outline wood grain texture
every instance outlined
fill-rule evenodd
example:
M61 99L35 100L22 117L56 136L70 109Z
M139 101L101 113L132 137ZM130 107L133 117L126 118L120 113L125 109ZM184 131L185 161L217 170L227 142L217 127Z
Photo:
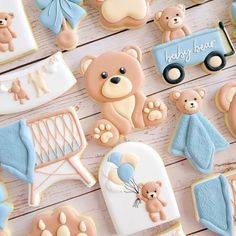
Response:
M201 87L207 89L207 95L203 109L203 112L209 119L230 142L230 147L227 151L218 153L215 158L214 167L214 172L223 172L236 167L236 140L231 137L225 126L223 115L216 108L214 104L214 97L216 92L224 83L235 80L236 68L236 57L230 58L225 68L220 74L208 75L197 66L186 69L187 76L182 84L174 86L165 85L156 72L150 51L152 47L160 42L161 34L152 19L155 12L169 5L181 2L177 0L162 1L154 0L151 6L151 14L149 22L142 28L138 30L129 30L118 32L109 32L100 27L98 12L87 5L88 16L82 23L78 31L80 42L75 50L68 52L63 52L66 61L78 80L78 84L63 96L39 108L27 112L0 117L0 125L2 126L21 118L27 118L39 113L44 113L73 105L77 107L77 111L88 141L88 146L83 155L83 162L96 176L101 161L108 149L99 147L91 141L90 130L91 126L100 116L100 107L89 98L85 90L83 78L79 75L78 66L81 58L88 53L96 55L109 50L119 50L130 43L140 46L143 52L143 60L142 64L146 78L145 85L143 91L148 96L153 94L165 101L169 109L167 122L157 128L138 130L128 135L125 141L139 141L150 145L159 152L166 166L181 213L181 222L186 233L198 236L210 236L215 235L195 222L190 188L191 184L204 176L195 171L187 160L169 155L167 149L171 135L175 127L179 113L173 104L168 99L169 94L174 88L178 90ZM26 234L30 227L32 219L35 215L43 211L53 209L62 204L73 204L79 212L87 214L93 217L98 227L99 236L112 236L116 234L98 185L88 190L81 182L73 181L61 182L51 187L44 193L41 206L37 208L30 208L27 204L28 186L0 169L0 179L6 183L9 190L10 196L15 205L15 210L11 216L10 225L13 236L22 236ZM25 8L39 47L39 51L29 56L0 67L0 74L11 73L11 71L20 70L55 53L58 49L54 44L54 35L42 27L38 19L40 12L36 7L33 0L23 0ZM233 28L229 21L228 10L232 0L225 0L222 7L222 0L213 0L201 5L196 5L190 0L180 1L187 6L187 18L192 31L196 31L210 27L220 19L224 21L228 31L232 32ZM135 234L135 236L151 236L167 226L159 227Z

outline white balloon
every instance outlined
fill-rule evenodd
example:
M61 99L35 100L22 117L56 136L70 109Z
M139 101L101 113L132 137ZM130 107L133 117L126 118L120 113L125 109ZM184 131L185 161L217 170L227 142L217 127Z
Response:
M115 193L124 192L124 186L115 184L112 182L108 180L106 183L106 186L108 190L114 192Z
M8 92L9 89L4 85L5 84L0 83L0 91L1 93L5 93Z

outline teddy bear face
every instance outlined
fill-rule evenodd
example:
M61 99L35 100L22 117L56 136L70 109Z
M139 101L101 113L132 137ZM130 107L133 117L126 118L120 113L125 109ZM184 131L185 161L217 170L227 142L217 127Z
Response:
M126 98L134 94L139 91L142 84L144 80L143 72L140 64L141 56L141 52L136 48L130 48L130 47L123 50L123 52L111 52L103 54L97 58L93 57L86 57L82 60L81 65L81 71L84 76L87 90L90 96L97 101L101 103L118 101Z
M12 19L14 18L14 14L12 13L0 13L0 28L2 28L9 27L12 23Z
M140 186L141 187L141 191L143 196L144 197L149 200L156 199L159 195L161 191L161 186L162 186L161 182L157 181L158 182L149 182L145 184Z
M187 91L179 92L177 91L172 93L171 95L171 99L176 103L176 106L181 113L187 114L191 115L200 111L202 105L203 99L205 95L205 90L185 90Z
M156 17L158 19L156 19L160 25L161 28L166 31L171 31L173 30L182 28L184 25L185 12L185 8L183 5L179 4L178 6L166 8L165 10L159 12Z

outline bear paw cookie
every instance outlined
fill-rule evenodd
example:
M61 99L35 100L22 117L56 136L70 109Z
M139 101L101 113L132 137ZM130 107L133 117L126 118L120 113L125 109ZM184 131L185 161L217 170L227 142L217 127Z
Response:
M135 128L143 128L149 126L156 126L163 122L167 116L167 107L163 102L153 96L146 98L141 91L141 88L145 79L143 71L141 67L142 54L139 48L135 46L130 46L125 48L120 52L111 52L105 53L98 57L91 56L87 56L82 59L80 66L81 72L84 77L87 90L89 95L97 102L101 104L102 119L98 121L93 130L93 136L97 143L104 146L114 146L118 141L120 135L126 136L129 132Z
M216 99L215 99L217 107L225 116L225 122L232 136L236 138L236 95L235 97L236 89L236 83L234 82L231 82L227 83L222 87L220 89L217 93L216 95Z
M59 2L56 0L49 1L41 0L36 0L37 5L42 11L40 18L41 23L47 28L57 34L56 43L58 47L64 50L71 50L75 48L78 44L78 38L76 30L78 24L84 19L86 15L86 11L81 7L83 0L64 0Z
M174 194L163 163L159 155L150 147L142 143L128 142L117 146L108 153L101 164L99 172L99 181L106 204L116 230L119 235L127 235L135 233L179 218L179 213ZM125 217L122 209L125 209Z
M215 175L199 181L192 185L192 191L193 201L195 209L195 214L198 222L212 231L218 235L227 236L235 235L236 231L235 216L236 218L236 171L235 170L228 172L221 175Z
M23 5L21 0L12 0L10 1L0 0L0 64L7 63L14 60L27 55L37 50L37 46L24 10Z
M226 65L226 58L234 54L235 50L233 45L223 23L219 21L219 26L215 28L202 31L193 34L185 37L184 31L172 37L179 38L179 39L170 41L166 43L156 46L152 49L152 53L157 70L162 76L165 82L169 84L177 84L183 81L185 77L185 67L194 66L194 65L203 64L203 69L210 73L214 73L223 69ZM171 15L173 23L170 24L174 24L176 18L179 22L180 15L175 17ZM165 31L168 39L172 34ZM166 12L165 14L165 10L162 14L162 17L165 17ZM181 13L175 13L179 15Z
M178 91L172 92L170 96L172 101L176 104L176 106L181 113L180 119L176 128L169 147L169 151L172 155L177 156L181 156L185 157L190 160L195 169L196 169L202 173L207 174L211 172L213 167L213 159L216 152L226 149L229 145L227 141L224 138L215 128L204 116L200 111L202 106L206 91L202 89L197 90L188 90L181 92Z
M173 226L163 231L156 235L154 236L185 236L183 229L180 223L178 223Z
M69 206L60 207L52 212L47 212L40 214L33 220L31 232L26 235L30 236L96 236L97 234L95 225L92 219L88 217L78 214L73 208Z
M110 30L118 30L142 27L147 22L149 13L149 4L150 0L118 0L120 1L114 0L90 0L93 6L94 6L99 10L100 14L100 20L103 27Z

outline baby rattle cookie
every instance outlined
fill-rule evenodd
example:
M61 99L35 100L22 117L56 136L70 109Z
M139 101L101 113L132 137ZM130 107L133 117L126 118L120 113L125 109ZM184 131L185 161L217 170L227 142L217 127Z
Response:
M140 49L135 46L128 46L120 52L107 52L98 57L92 56L85 56L82 60L80 66L81 72L84 77L88 94L97 102L101 104L102 119L94 126L93 135L98 144L105 146L113 146L118 142L120 135L126 136L129 132L135 128L143 128L149 126L156 126L163 122L167 116L167 108L164 103L153 96L146 98L141 91L141 88L145 79L143 71L141 67L142 54Z
M9 236L11 235L9 229L8 231L7 222L8 220L11 213L12 213L14 206L10 203L8 201L8 194L5 186L1 181L0 183L0 236Z
M22 0L12 0L10 1L0 0L0 64L7 63L32 53L37 50L37 45L36 43L23 7Z
M179 221L178 223L171 227L161 232L154 236L185 236L185 234L183 230L182 226Z
M109 212L118 235L128 235L159 225L166 223L179 218L180 217L174 194L163 163L159 155L150 147L142 143L126 142L115 147L105 157L101 164L99 172L99 181L104 198ZM124 208L125 210L125 218L124 215Z
M114 0L90 0L91 4L99 10L100 16L100 21L103 27L110 30L120 30L133 28L137 28L141 27L145 25L148 19L149 13L149 5L151 0L118 0L120 1Z
M236 138L236 95L235 97L236 89L236 82L228 82L230 83L226 83L223 87L222 86L219 90L216 95L216 97L215 99L217 108L223 113L224 113L225 118L225 122L228 129L234 138L235 136Z
M160 45L155 46L152 50L152 53L157 71L161 74L164 81L169 84L177 84L183 81L185 77L185 67L187 67L202 64L207 73L214 73L222 70L226 65L226 58L234 54L235 50L230 38L222 22L219 22L218 27L202 31L186 36L183 29L172 36L172 31L165 31L165 38L173 37L173 40ZM180 16L172 17L174 10L171 11L170 25L174 24L176 18L178 22L181 22L181 14L176 10L176 14ZM167 8L167 14L165 9L160 19L164 18L169 13ZM177 6L170 9L180 9Z
M177 108L181 114L179 121L174 133L169 147L169 151L172 155L177 156L183 156L190 160L194 168L204 174L208 174L212 171L213 165L213 159L216 152L221 151L228 148L229 144L219 132L215 128L204 116L200 111L203 103L203 100L206 94L206 91L202 89L196 90L186 90L182 92L178 91L173 91L170 95L171 100L175 103Z
M57 34L56 43L58 47L64 50L71 50L75 48L78 44L78 38L77 34L76 29L79 24L86 16L86 11L82 8L83 0L64 0L59 3L57 0L48 1L42 0L36 0L37 5L42 11L40 18L41 23L47 28Z
M70 206L62 206L54 211L42 213L35 217L32 224L32 228L31 232L26 235L28 236L96 236L97 234L96 227L92 219L86 216L79 214L75 209Z

